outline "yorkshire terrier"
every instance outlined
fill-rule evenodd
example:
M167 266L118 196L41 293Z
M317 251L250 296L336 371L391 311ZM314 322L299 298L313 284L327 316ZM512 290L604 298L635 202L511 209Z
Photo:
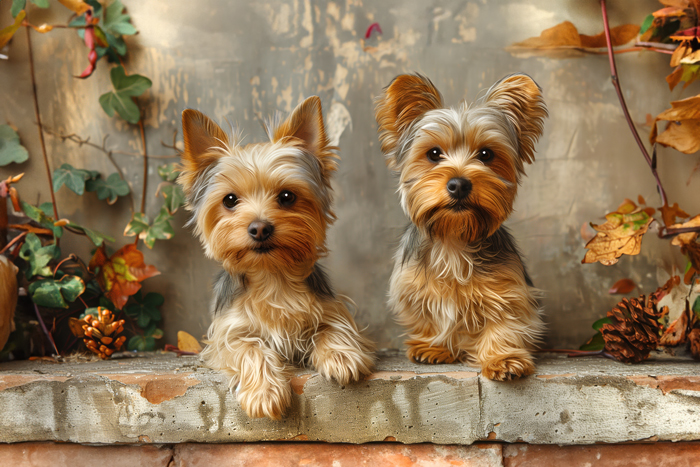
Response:
M513 74L497 82L474 104L448 108L443 106L441 95L430 80L420 75L402 75L394 79L377 100L376 113L382 148L388 167L398 174L401 206L412 222L401 238L390 283L389 304L400 322L407 330L407 356L414 361L429 363L447 363L466 361L480 365L483 376L493 380L505 380L534 373L532 352L544 330L538 303L539 293L533 286L512 236L503 223L512 211L519 182L524 173L524 163L534 162L534 145L542 133L547 110L538 85L526 74Z
M212 121L200 112L189 109L183 112L184 151L179 182L184 188L195 232L201 241L207 256L223 263L214 288L213 321L208 331L208 344L201 353L206 365L227 375L242 407L250 418L267 417L280 420L291 403L291 365L310 363L322 375L343 385L370 373L373 367L372 344L359 331L347 307L349 299L334 292L317 260L326 254L326 229L334 220L330 177L336 169L336 155L325 133L320 98L313 96L301 103L286 120L275 119L266 125L270 142L242 146L237 134L230 138Z

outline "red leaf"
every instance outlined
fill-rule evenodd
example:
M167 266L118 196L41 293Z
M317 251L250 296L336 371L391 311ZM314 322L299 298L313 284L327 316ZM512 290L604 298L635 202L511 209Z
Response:
M636 285L631 279L626 278L617 281L608 291L609 294L627 294L633 291Z
M375 22L370 25L367 30L365 35L365 39L369 39L371 36L372 32L376 30L379 34L383 34L382 30L379 24L380 23Z
M126 245L107 259L104 243L95 253L89 264L91 270L100 269L96 276L101 287L105 292L105 296L112 301L120 311L131 296L138 292L144 279L160 274L154 266L144 264L143 255L133 244Z

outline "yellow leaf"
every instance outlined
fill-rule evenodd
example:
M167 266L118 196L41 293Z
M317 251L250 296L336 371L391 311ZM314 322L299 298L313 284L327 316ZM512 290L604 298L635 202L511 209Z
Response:
M650 224L654 219L646 212L637 206L633 201L626 199L617 210L606 215L606 222L601 225L590 224L597 232L596 236L587 243L585 247L589 250L581 263L588 263L599 262L605 265L614 265L622 254L635 255L640 252L642 236L646 233Z
M177 338L178 336L178 348L182 351L197 353L201 352L202 348L199 342L193 336L188 333L184 331L178 331Z
M81 15L92 8L82 0L59 0L59 2L79 15Z
M0 31L0 49L2 49L10 40L21 25L23 20L26 16L26 12L23 10L21 10L15 19L14 24L5 28Z

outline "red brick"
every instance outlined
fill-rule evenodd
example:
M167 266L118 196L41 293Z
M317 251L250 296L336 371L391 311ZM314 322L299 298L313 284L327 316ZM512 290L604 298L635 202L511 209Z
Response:
M17 467L167 467L173 455L172 448L160 448L153 446L86 446L77 444L33 443L4 444L0 444L0 466Z
M680 467L695 467L700 465L700 442L689 442L669 443L664 442L649 444L594 445L586 446L524 445L507 445L503 447L504 467L531 467L554 466L579 467Z
M361 445L308 443L256 443L254 444L226 444L222 445L200 444L186 444L175 446L174 467L210 467L215 466L238 467L412 467L492 467L502 466L502 455L501 446L497 444L477 444L470 446L444 446L427 444L407 445L391 443L378 443Z

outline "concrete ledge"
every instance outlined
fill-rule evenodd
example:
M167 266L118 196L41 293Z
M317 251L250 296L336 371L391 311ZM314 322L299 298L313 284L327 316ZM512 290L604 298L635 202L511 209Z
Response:
M700 440L700 364L689 360L651 361L633 367L605 359L545 357L539 359L537 374L516 382L496 383L480 377L476 369L463 365L415 365L396 353L387 353L381 357L376 373L358 384L341 387L308 370L298 370L292 382L295 394L292 408L284 421L248 420L219 374L202 367L197 358L158 354L149 357L89 363L65 363L15 362L0 365L0 442L47 441L114 444L125 443L175 444L189 442L211 443L285 440L360 443L376 441L395 441L406 443L469 444L481 440L546 444L581 444L668 440Z

